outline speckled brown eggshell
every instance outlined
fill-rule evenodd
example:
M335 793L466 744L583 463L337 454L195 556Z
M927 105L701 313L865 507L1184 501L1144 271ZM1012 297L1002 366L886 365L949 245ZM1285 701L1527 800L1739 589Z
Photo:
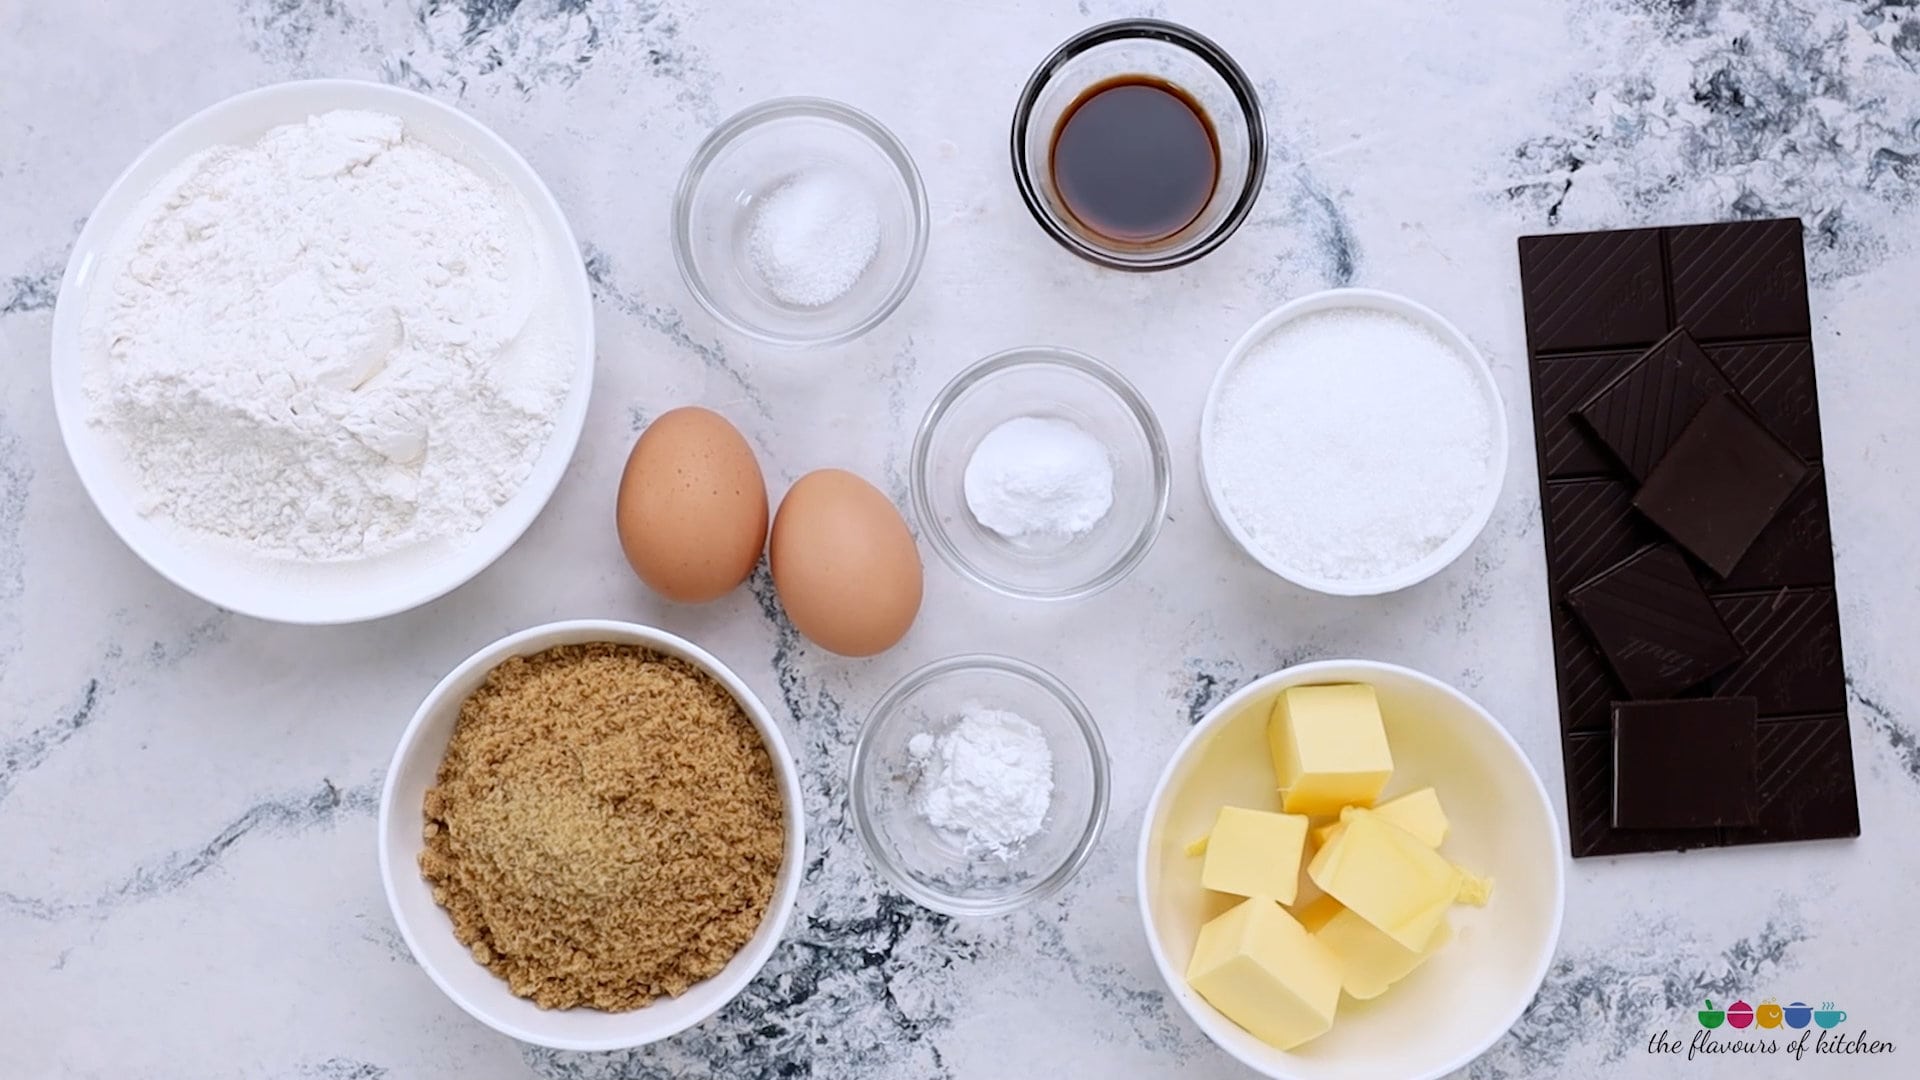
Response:
M732 424L713 410L685 406L663 414L649 425L634 445L621 479L616 510L617 529L626 558L641 579L661 595L678 602L701 603L716 599L738 586L751 574L768 539L769 505L763 474L748 442Z
M881 491L854 474L836 468L811 472L795 483L781 503L773 525L769 553L772 578L783 607L796 628L813 642L835 653L855 657L875 655L897 643L912 626L922 601L923 569L913 537L896 507Z

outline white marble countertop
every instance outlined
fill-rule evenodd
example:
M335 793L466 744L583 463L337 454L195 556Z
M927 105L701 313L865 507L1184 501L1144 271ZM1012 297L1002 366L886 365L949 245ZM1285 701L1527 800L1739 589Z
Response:
M17 0L0 7L0 808L0 1076L402 1078L1243 1076L1167 999L1146 951L1133 897L1133 843L1151 781L1190 721L1240 681L1303 658L1349 654L1407 663L1463 686L1506 722L1559 798L1562 784L1513 238L1521 232L1779 213L1806 217L1863 837L1850 841L1574 862L1562 948L1537 1005L1469 1075L1911 1075L1919 1045L1866 1062L1649 1059L1645 1042L1710 997L1836 998L1876 1037L1919 1041L1912 886L1920 876L1920 686L1909 652L1919 639L1913 341L1920 338L1920 13L1903 0L1368 0L1339 4L634 0L238 0L136 5L100 0ZM197 108L258 84L319 74L393 81L467 108L524 152L572 216L599 297L599 380L581 449L548 510L492 569L438 603L369 625L308 630L233 617L171 587L124 549L89 505L60 446L46 382L51 310L66 253L91 205L142 146ZM575 615L652 621L703 642L774 703L803 762L814 864L788 939L745 1000L687 1036L629 1055L558 1054L524 1048L465 1017L413 966L386 912L373 854L377 784L402 724L433 681L475 648L515 628ZM625 569L609 519L614 480L638 424L663 408L694 401L724 409L766 447L772 487L829 464L864 472L904 501L908 435L933 392L971 359L1033 341L1072 345L1119 366L1156 405L1178 458L1169 525L1145 566L1116 590L1071 607L998 600L930 561L924 618L903 646L871 661L847 662L806 646L773 611L765 579L708 608L665 606ZM1514 429L1508 485L1487 534L1447 573L1397 597L1360 601L1313 597L1276 583L1235 552L1204 510L1193 453L1202 392L1228 343L1268 307L1343 282L1402 290L1449 314L1492 358ZM1004 920L956 923L883 891L848 828L845 759L862 714L888 682L931 657L978 648L1023 655L1064 677L1099 715L1115 765L1110 829L1083 875L1058 899ZM1048 48L1092 20L1147 11L1191 23L1229 47L1262 87L1274 143L1265 193L1246 229L1200 265L1149 277L1100 271L1054 247L1027 216L1009 179L1005 130L1016 89ZM835 96L877 113L918 157L934 210L932 244L916 294L881 330L853 345L805 356L764 349L723 331L690 301L666 249L666 210L679 167L706 129L738 107L789 92Z

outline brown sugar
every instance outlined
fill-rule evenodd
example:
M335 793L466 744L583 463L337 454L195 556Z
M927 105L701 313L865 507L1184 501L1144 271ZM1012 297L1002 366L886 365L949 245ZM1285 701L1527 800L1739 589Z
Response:
M434 786L425 794L425 840L419 868L475 959L506 980L514 993L547 1008L635 1009L716 974L755 933L771 900L784 852L783 799L767 749L739 703L712 677L683 661L635 646L598 643L559 647L501 663L464 703Z

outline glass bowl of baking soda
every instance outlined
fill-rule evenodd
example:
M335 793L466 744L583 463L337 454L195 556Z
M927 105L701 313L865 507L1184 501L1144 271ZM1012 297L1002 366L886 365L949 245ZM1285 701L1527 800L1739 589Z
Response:
M919 428L912 451L910 494L923 535L948 564L967 578L1010 597L1065 601L1090 596L1119 582L1146 557L1164 521L1170 490L1169 456L1162 428L1144 399L1119 373L1091 357L1056 347L1025 347L990 356L961 372L937 395Z
M1080 699L1054 676L1021 660L989 655L963 655L937 661L910 673L886 692L870 713L855 744L849 794L856 830L880 875L907 897L935 911L958 916L1000 915L1047 897L1065 886L1087 861L1104 823L1109 799L1109 763L1098 727Z
M779 98L750 107L719 125L696 150L681 179L673 204L673 249L680 272L698 302L713 316L740 333L779 346L818 346L848 342L878 325L902 304L918 276L929 232L928 204L921 178L907 150L891 132L867 114L828 99Z

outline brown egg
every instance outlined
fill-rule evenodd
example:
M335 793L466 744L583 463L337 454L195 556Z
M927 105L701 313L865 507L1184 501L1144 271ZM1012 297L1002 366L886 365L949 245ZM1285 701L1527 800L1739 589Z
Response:
M703 408L685 407L666 412L651 423L635 443L621 478L616 510L616 523L624 553L640 579L667 598L688 603L708 602L735 588L751 574L767 541L769 508L764 479L752 449L740 432L721 415Z
M850 656L871 656L896 644L910 629L922 601L922 566L914 540L898 510L882 492L852 473L830 468L809 473L794 484L781 503L771 531L770 562L774 587L796 629L827 650Z

